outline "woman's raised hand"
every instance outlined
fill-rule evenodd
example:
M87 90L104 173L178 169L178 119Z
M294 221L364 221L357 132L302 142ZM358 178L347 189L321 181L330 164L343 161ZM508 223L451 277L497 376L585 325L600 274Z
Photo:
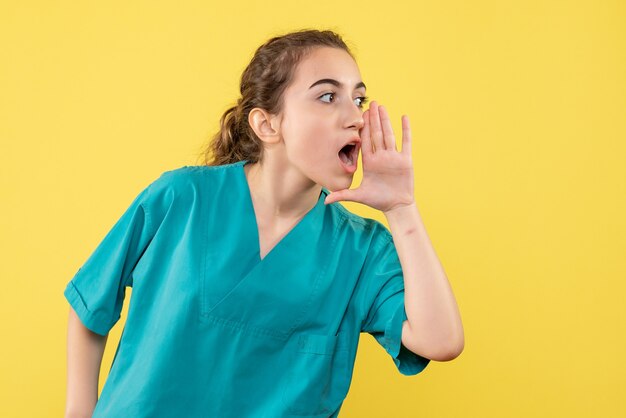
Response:
M393 209L414 204L414 179L411 149L411 135L409 122L407 114L402 116L402 151L397 150L395 138L390 119L384 106L380 106L376 101L372 101L368 110L363 113L364 125L360 131L363 172L363 178L358 188L354 189L345 189L332 192L326 197L325 204L341 200L358 202L382 211L387 212Z

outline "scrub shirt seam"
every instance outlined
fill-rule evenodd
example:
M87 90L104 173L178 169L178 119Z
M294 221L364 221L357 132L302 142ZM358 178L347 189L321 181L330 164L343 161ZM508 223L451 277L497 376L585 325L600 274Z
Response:
M74 282L73 278L68 284L64 293L66 297L78 316L87 328L94 332L104 336L112 327L111 323L115 321L110 319L108 320L102 316L88 308L82 295Z
M392 235L386 226L381 222L375 219L369 218L364 218L353 213L348 210L342 205L334 201L331 205L335 205L337 209L337 214L341 216L344 220L348 221L353 221L358 223L363 226L368 226L368 220L372 221L375 225L381 228L381 232L389 239L392 239Z
M379 225L381 233L384 236L380 239L376 239L374 234L371 247L374 251L379 251L391 241L393 240L393 236L383 224L376 220L372 219L375 223L375 225ZM367 226L368 222L363 218L357 216L341 205L335 203L338 209L337 214L345 221L339 227L343 226L347 221L355 221L363 226ZM371 321L364 323L370 313L369 309L364 316L360 326L361 331L368 326ZM363 293L363 297L365 297L369 288L366 283L366 288ZM362 273L362 268L359 274L360 276Z
M149 237L150 242L156 231L152 231L153 227L152 217L145 202L149 199L151 192L151 183L146 189L146 196L145 201L140 201L139 204L144 214L146 227L150 238ZM122 283L124 287L132 287L131 282L133 279L133 271L131 271L126 278L123 278Z
M146 223L149 234L152 237L155 232L154 230L153 232L153 223L152 216L150 212L146 203L147 202L148 202L151 196L151 188L152 184L150 184L147 188L146 198L144 201L140 202L140 206L143 208L145 215L146 219Z
M297 320L291 328L288 333L290 336L294 331L301 323L305 315L313 301L316 293L318 291L321 281L322 277L325 275L328 268L328 263L325 263L323 268L317 276L314 289L309 298L308 302L303 308ZM338 235L339 228L333 228L333 235L331 244L328 247L326 254L327 259L334 249L338 238L339 234Z
M207 283L206 285L207 277L207 259L209 255L208 247L209 231L209 226L205 224L203 238L203 245L202 270L200 300L200 309L199 316L215 323L228 325L231 322L236 322L237 328L242 328L239 321L228 321L228 323L221 318L212 315L208 312L207 299ZM213 166L199 166L205 175L207 171L220 171L234 167L243 162L241 161L233 163ZM206 176L203 175L203 180L206 180Z
M202 317L206 317L210 319L209 315L205 315L207 308L207 289L206 291L207 285L206 283L207 279L207 259L209 255L208 247L209 233L209 227L208 222L210 221L204 218L202 223L203 227L203 245L202 250L204 255L202 258L202 264L201 268L202 274L201 280L200 305L200 321ZM206 176L203 176L202 179L208 182ZM209 166L205 166L206 168L210 168ZM205 213L208 211L203 211L201 212ZM212 166L215 167L221 167L219 166ZM204 203L204 200L201 201Z
M364 317L361 326L361 330L362 330L368 327L375 316L375 315L380 307L370 315L371 307L370 307ZM390 241L392 241L392 237L390 233L388 238L383 238L383 240L375 242L372 246L374 251L378 251L382 250L385 245L389 244ZM366 288L363 293L365 298L368 293L369 287L367 282L366 284ZM378 296L383 289L382 287L374 297L374 302ZM363 322L369 317L371 317L368 322Z
M209 170L220 170L229 169L238 165L242 165L243 163L247 161L248 160L241 160L236 162L232 163L214 166L208 166L206 165L198 166L199 168Z

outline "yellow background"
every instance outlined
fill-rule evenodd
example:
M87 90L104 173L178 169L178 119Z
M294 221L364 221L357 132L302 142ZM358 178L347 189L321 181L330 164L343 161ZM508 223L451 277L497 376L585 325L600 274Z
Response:
M66 329L69 306L62 293L69 280L141 189L165 170L198 163L196 155L218 125L220 115L237 99L239 78L257 46L274 35L301 28L335 29L353 46L369 96L388 107L399 143L402 113L409 115L412 128L417 202L429 234L455 292L462 315L466 339L465 351L452 362L432 362L424 372L412 377L401 376L384 350L368 335L363 333L352 384L341 417L626 417L626 297L626 4L622 1L537 1L297 2L285 0L259 3L122 1L94 2L4 1L0 7L0 73L1 289L0 415L7 417L61 417L65 406ZM120 321L111 332L102 368L100 386L104 383L127 312L126 304ZM346 201L349 210L385 222L383 213ZM363 171L360 166L352 187L358 186Z

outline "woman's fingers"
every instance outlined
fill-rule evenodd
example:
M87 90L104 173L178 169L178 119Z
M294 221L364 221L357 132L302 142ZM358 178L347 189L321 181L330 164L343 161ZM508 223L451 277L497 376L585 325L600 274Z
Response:
M364 125L362 129L360 134L361 140L361 149L364 159L366 155L369 157L373 151L372 146L373 146L371 140L370 136L369 121L370 110L369 109L364 112L363 116L364 120Z
M381 127L378 102L372 101L369 109L370 113L369 119L370 125L370 136L372 141L374 145L375 151L382 150L386 149L383 139L383 133Z
M411 149L412 143L412 139L408 115L402 115L402 131L403 129L402 138L402 153L411 157L412 153Z
M391 121L385 107L381 105L379 107L380 122L382 127L382 130L384 145L387 150L393 150L397 151L395 138L391 124Z

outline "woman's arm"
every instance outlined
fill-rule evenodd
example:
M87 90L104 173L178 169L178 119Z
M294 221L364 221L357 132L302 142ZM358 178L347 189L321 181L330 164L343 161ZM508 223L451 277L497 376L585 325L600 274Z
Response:
M385 212L392 234L393 239L403 271L405 286L405 307L407 318L402 330L402 343L411 351L437 361L448 361L458 357L464 348L464 333L458 306L449 282L433 247L415 203Z
M91 417L98 398L98 382L101 363L108 335L102 336L93 332L83 325L74 310L70 307L67 338L67 390L65 418Z

